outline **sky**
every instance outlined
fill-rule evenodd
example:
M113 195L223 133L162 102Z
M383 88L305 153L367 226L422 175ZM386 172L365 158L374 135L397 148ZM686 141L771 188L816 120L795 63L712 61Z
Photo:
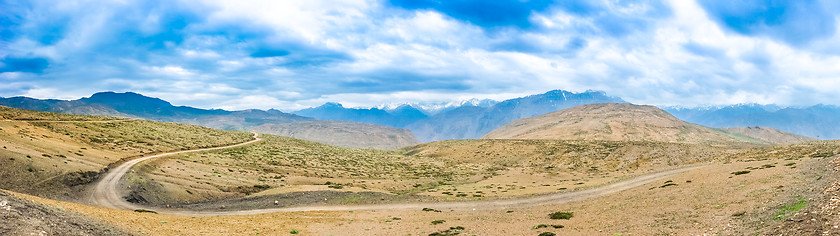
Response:
M501 100L559 89L573 91L600 90L636 104L693 106L750 103L803 106L823 103L840 105L840 65L839 2L830 0L768 1L746 0L671 1L615 0L496 0L423 0L265 1L175 0L19 1L0 0L0 85L1 97L24 96L39 98L78 99L100 91L135 92L194 107L232 109L276 109L291 111L337 101L349 107L369 107L385 104L410 103L439 103L473 98Z

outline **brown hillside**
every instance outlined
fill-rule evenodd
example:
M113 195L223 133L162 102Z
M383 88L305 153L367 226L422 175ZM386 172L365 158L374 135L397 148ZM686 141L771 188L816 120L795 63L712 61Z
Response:
M85 196L82 192L88 183L95 180L108 165L117 162L121 159L169 151L221 145L249 140L251 133L216 130L207 128L182 124L123 119L107 117L74 115L16 109L0 106L0 166L0 188L23 193L66 200L74 200Z
M782 131L775 129L767 127L737 127L733 128L720 128L727 132L740 134L755 138L769 143L778 144L791 144L815 141L819 140L814 138L813 138Z
M420 143L409 130L379 125L354 122L317 120L319 121L307 121L299 122L261 125L250 129L257 132L289 137L322 143L336 146L358 148L395 149L408 146L415 145Z
M628 141L644 141L690 143L718 143L746 142L764 143L758 140L735 135L698 125L685 122L656 107L621 103L603 103L578 106L534 117L520 119L509 123L485 135L482 139L550 139L583 140Z

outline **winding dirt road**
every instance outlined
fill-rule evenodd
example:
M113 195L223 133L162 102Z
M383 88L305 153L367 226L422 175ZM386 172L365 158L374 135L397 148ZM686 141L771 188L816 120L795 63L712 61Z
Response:
M178 151L160 154L138 158L124 163L108 171L95 186L89 200L93 204L99 206L117 209L139 209L144 207L126 201L119 193L118 188L120 179L135 165L141 162L152 159L166 156L187 153L205 151L224 149L232 148L242 146L261 141L257 133L254 133L253 140L237 144L227 146L208 148Z
M194 216L246 215L279 212L320 211L378 210L397 210L431 208L450 210L487 210L520 208L544 205L566 203L604 196L637 187L699 167L695 166L665 171L644 175L627 180L607 185L580 191L551 194L528 198L501 200L495 200L460 202L421 203L397 203L347 206L341 205L308 206L230 211L197 211L182 209L152 208L127 202L119 193L118 188L120 179L135 165L144 161L160 157L185 153L224 149L247 145L262 140L254 132L254 140L234 145L219 147L180 151L144 157L129 161L109 170L97 184L90 198L90 202L96 205L109 208L130 210L139 209L152 210L162 214Z

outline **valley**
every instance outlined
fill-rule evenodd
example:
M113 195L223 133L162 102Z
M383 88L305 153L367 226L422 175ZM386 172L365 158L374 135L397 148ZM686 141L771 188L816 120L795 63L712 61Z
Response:
M429 234L448 230L425 221L440 221L455 225L448 232L484 234L518 228L526 230L546 222L547 209L575 211L576 219L562 222L564 228L538 228L568 234L591 234L596 232L697 233L722 233L765 232L769 225L781 224L767 209L815 193L803 187L807 181L836 180L828 164L840 151L840 142L803 139L775 130L761 130L762 136L742 130L723 131L683 122L656 108L624 104L597 104L580 106L541 116L514 121L487 135L490 139L436 141L393 150L347 148L274 135L219 130L187 125L133 119L70 115L3 108L1 125L5 150L3 161L13 166L1 174L10 178L3 187L19 197L77 212L94 221L142 234L205 234L211 232L271 232L295 230L309 234L343 234L350 232L377 234ZM223 221L253 223L225 224L196 231L195 225ZM283 216L285 223L271 227L255 223ZM651 215L640 217L629 215L628 206ZM659 206L668 206L663 214L653 214ZM525 131L524 135L493 136ZM611 124L612 133L603 131L605 124ZM540 132L562 136L530 135ZM786 145L774 141L794 139ZM328 231L332 228L343 228L351 231ZM725 191L742 193L727 196ZM716 196L699 200L697 196ZM608 136L615 133L634 135Z
M840 1L714 1L688 0L644 1L420 0L284 1L257 0L139 1L25 0L0 3L0 236L182 235L453 236L636 236L697 235L840 236L840 71Z

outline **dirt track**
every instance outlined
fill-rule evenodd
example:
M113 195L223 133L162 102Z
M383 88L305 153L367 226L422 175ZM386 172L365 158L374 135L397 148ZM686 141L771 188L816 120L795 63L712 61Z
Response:
M180 151L149 156L129 161L110 170L96 185L90 197L90 202L95 205L109 208L130 210L139 209L151 210L164 214L194 216L243 215L258 214L276 212L325 211L370 210L388 210L411 209L432 208L450 210L485 210L518 208L578 201L608 195L656 181L660 179L699 167L695 166L644 175L620 182L581 191L562 193L557 193L534 197L518 199L459 202L424 203L398 203L345 206L341 205L292 207L229 211L196 211L179 209L157 208L151 208L127 202L118 191L119 181L134 165L147 160L170 155L193 152L223 149L242 146L263 140L255 133L254 140L243 143L228 146Z
M111 208L120 209L137 209L142 207L136 205L128 202L119 194L118 188L120 179L135 165L143 161L160 157L178 154L214 150L224 149L242 146L257 142L263 140L254 132L254 140L242 143L227 146L189 150L179 151L160 154L138 158L124 163L108 171L95 186L88 201L94 205Z

